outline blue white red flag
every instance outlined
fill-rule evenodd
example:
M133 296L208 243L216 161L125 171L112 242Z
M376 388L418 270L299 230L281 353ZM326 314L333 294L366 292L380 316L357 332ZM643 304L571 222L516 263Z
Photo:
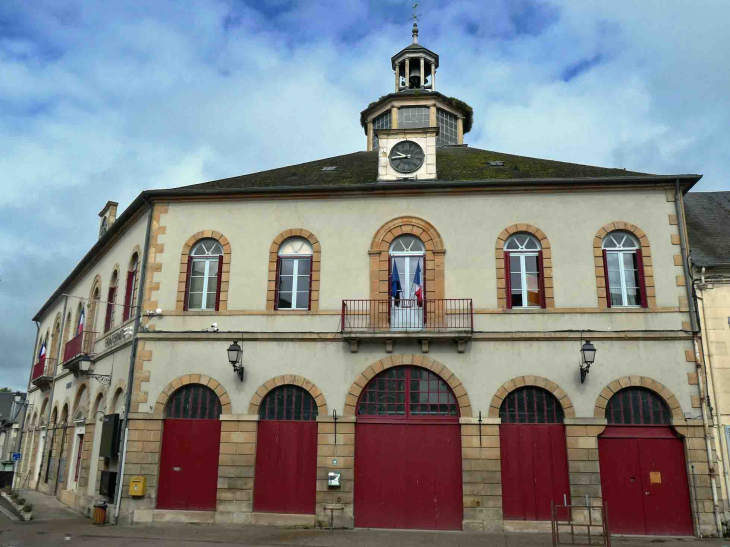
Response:
M395 305L399 307L402 292L402 288L398 271L396 262L393 260L393 268L391 274L391 296L395 301Z
M412 286L412 295L416 298L418 306L421 307L423 306L423 296L421 278L421 273L420 260L417 265L416 271L414 275Z
M45 358L46 352L46 344L47 343L43 342L40 349L39 354L39 361L43 360Z
M84 328L84 311L83 307L82 307L79 319L79 323L77 327L77 335L82 333Z

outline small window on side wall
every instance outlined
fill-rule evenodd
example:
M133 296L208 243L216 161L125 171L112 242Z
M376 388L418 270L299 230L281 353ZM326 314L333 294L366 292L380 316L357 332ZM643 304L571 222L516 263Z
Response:
M504 248L505 276L505 285L507 296L507 308L546 308L543 267L543 255L540 243L535 237L529 234L518 233L509 237L505 243Z
M278 252L276 280L276 292L275 301L277 310L309 310L311 303L310 295L311 289L311 271L313 250L309 241L304 238L289 238L282 243Z
M641 247L637 239L627 232L616 231L608 234L603 241L603 257L605 281L608 307L647 307L646 291Z
M185 310L217 311L219 309L222 265L223 259L223 249L219 242L213 239L203 239L194 246L188 258L188 268L185 301Z

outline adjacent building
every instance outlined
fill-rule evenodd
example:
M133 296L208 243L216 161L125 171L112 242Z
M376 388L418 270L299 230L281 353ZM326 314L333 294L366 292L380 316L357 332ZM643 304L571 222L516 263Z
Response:
M688 288L683 203L700 174L655 175L531 158L469 147L463 141L474 120L467 103L435 90L439 56L418 43L415 27L413 42L390 60L396 86L360 114L367 151L186 187L143 192L121 215L112 201L101 212L99 239L35 316L39 328L29 397L34 405L24 441L23 485L51 494L84 513L104 492L112 513L125 522L181 521L463 530L550 529L551 503L581 505L608 506L614 532L668 535L718 535L723 509L714 472L715 451L702 415L701 360L696 359L694 307Z

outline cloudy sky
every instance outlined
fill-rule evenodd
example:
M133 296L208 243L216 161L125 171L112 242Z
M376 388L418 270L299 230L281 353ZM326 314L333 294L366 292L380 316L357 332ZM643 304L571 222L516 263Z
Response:
M35 329L30 319L97 238L97 213L108 199L118 201L123 209L142 189L179 186L352 152L366 147L358 112L393 87L389 58L410 42L411 2L197 0L193 2L134 0L103 2L96 0L6 0L0 3L0 343L0 385L24 389L28 380ZM725 0L560 1L484 0L421 0L420 42L441 55L437 89L471 103L475 112L474 130L465 137L470 146L524 155L656 173L704 173L697 191L730 190L730 71L728 67L730 4Z

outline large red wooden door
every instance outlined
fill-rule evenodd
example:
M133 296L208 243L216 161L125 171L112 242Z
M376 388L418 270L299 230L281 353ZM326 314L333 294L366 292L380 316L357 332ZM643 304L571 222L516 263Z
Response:
M511 392L503 401L500 411L502 422L500 426L500 447L503 511L504 519L527 520L549 520L551 516L551 503L559 504L570 503L570 490L568 470L566 441L562 408L558 400L547 391L537 387L526 387Z
M691 510L687 472L683 442L669 425L671 416L669 410L660 398L648 390L640 388L630 388L617 392L609 402L606 413L609 425L599 438L599 457L603 498L607 502L611 533L650 535L693 535L694 531Z
M258 429L253 504L255 512L266 512L304 514L315 514L316 504L317 446L317 406L310 393L296 385L283 385L269 392L259 407L260 419Z
M358 402L355 447L355 484L354 501L355 523L356 527L458 530L462 529L463 509L461 453L461 442L458 404L448 385L441 378L429 371L415 367L396 367L387 370L372 379L362 393Z
M206 511L215 511L216 505L218 462L220 446L221 422L217 420L168 419L164 422L157 509L170 509Z
M221 413L220 401L214 391L207 387L197 384L189 384L174 392L166 406L162 437L157 504L158 509L216 511L217 484L221 433L221 423L218 419Z

